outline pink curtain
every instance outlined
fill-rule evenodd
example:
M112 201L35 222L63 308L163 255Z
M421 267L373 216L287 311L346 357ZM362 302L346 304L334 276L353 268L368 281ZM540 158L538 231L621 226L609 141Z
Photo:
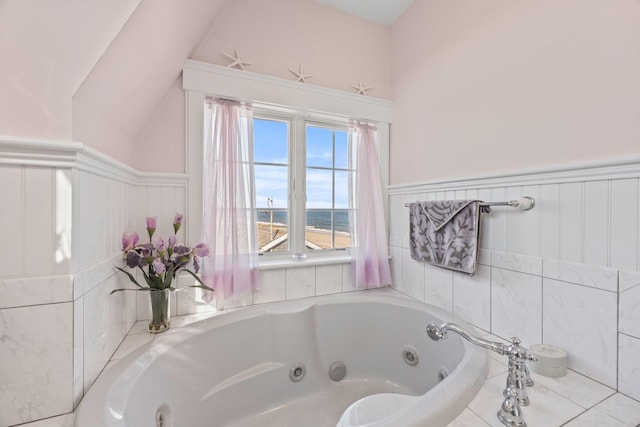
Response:
M204 263L202 273L203 280L209 286L215 289L216 296L223 301L227 299L246 295L254 290L257 270L256 231L256 216L254 194L253 154L251 145L250 128L252 117L250 109L236 101L207 98L207 108L205 108L205 138L203 176L203 228L204 240L211 248L211 255L203 259ZM213 299L212 293L208 293L204 298Z
M391 277L388 256L388 252L379 165L376 142L376 126L364 123L351 123L355 156L356 175L353 189L355 193L354 201L355 207L353 222L354 239L355 244L352 250L352 278L357 288L367 288L378 287L391 284Z

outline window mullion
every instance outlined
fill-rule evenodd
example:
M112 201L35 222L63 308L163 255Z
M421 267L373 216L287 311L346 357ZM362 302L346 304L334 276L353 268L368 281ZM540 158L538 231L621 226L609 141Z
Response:
M293 255L305 253L306 197L306 190L305 170L306 166L305 137L305 123L301 116L296 116L293 121L292 142L292 151L294 158L291 164L291 171L293 186L291 193L293 197L291 209L292 215L290 229L292 246L291 250Z

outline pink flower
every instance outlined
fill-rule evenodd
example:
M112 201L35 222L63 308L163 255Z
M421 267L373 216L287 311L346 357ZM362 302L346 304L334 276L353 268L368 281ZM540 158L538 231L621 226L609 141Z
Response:
M204 243L199 243L193 248L193 252L195 256L202 257L209 256L210 252L208 245Z
M155 258L152 264L153 270L159 275L165 272L165 266L164 264L160 258Z
M179 213L176 213L173 224L174 229L174 233L177 233L181 226L183 221L183 214L178 212Z
M125 251L132 249L139 243L139 236L137 232L127 233L126 231L122 236L122 250Z
M146 220L146 224L147 228L154 228L155 230L157 223L157 217L147 217Z
M157 217L147 217L146 220L146 225L149 236L150 240L151 239L155 231L157 223Z
M177 237L174 235L170 235L168 239L168 247L171 249L173 249L177 243Z
M164 252L167 249L166 244L162 235L158 234L159 235L155 235L152 239L152 241L154 248L160 252Z

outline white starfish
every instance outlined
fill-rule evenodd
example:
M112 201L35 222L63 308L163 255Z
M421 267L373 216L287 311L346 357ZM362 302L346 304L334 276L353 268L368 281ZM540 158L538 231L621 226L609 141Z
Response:
M355 89L357 90L357 94L360 95L367 95L366 91L372 89L373 87L368 86L364 86L362 82L361 81L360 77L358 77L358 83L357 85L351 84L350 86Z
M238 67L243 70L245 70L244 65L253 65L249 62L245 61L241 59L238 53L237 49L234 49L234 55L232 55L228 53L223 51L223 54L229 58L233 60L233 62L227 66L229 68Z
M299 64L299 71L297 71L291 68L288 68L290 72L294 74L296 77L296 82L299 82L306 83L306 79L310 78L314 76L313 74L304 74L303 64Z

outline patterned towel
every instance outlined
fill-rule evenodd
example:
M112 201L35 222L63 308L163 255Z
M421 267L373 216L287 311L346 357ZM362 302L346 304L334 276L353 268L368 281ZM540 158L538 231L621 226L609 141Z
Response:
M473 275L475 271L477 255L479 231L480 207L478 200L445 200L441 201L419 202L410 204L410 246L411 256L414 260L427 262L434 265Z

